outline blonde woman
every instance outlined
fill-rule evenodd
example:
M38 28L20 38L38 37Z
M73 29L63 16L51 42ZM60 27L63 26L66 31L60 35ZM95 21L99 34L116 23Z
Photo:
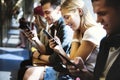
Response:
M74 30L74 34L72 43L71 47L70 58L72 60L76 58L77 57L81 57L81 58L84 62L88 71L93 72L95 65L96 59L99 49L99 45L101 40L106 34L105 30L100 26L98 25L93 17L90 13L85 4L83 0L66 0L61 6L61 11L65 21L67 25L68 25ZM58 51L62 54L65 55L65 53L63 49L62 49L60 45L58 46L55 45L53 41L54 40L50 40L50 44L49 44L51 48L54 48L54 50ZM58 40L59 43L59 39L57 38L55 39ZM69 71L72 72L72 70Z

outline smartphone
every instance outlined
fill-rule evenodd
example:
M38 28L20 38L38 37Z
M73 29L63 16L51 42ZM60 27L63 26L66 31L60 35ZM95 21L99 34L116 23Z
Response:
M20 26L18 27L24 30L27 30L25 29L30 30L29 25L27 22L21 22Z
M57 45L58 45L57 41L53 38L53 36L49 34L46 30L43 30L44 34L49 38L47 39L53 39Z
M66 64L70 65L75 66L76 69L79 68L78 66L73 63L63 55L60 53L57 54L62 57L64 59L65 59L67 63Z
M49 38L47 39L53 39L52 35L51 35L45 30L43 30L44 34Z

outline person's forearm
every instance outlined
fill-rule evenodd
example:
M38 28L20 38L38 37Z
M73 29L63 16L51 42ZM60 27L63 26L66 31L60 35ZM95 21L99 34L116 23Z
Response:
M80 43L75 41L76 42L73 41L71 46L70 55L70 59L74 60L73 59L75 58L75 54L77 51L80 45Z
M49 63L42 60L41 60L34 58L33 59L33 65L36 66L49 65Z
M41 54L42 54L46 53L46 49L42 42L38 39L36 39L35 42L36 45Z
M62 47L59 53L66 57L67 58L69 58L67 54L66 53Z
M41 55L40 54L39 59L44 61L48 63L50 63L49 60L49 56L51 55Z
M67 55L63 49L62 47L61 49L55 52L58 54L59 54L59 56L64 64L66 64L67 63L65 59L60 55L62 55L68 59L69 61L70 59L68 55Z

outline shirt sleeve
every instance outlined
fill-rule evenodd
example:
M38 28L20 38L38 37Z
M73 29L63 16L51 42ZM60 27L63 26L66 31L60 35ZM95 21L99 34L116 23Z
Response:
M85 31L84 36L83 34L83 39L82 40L90 41L91 42L97 45L99 45L102 38L106 35L106 31L101 27L97 27L96 26L92 27Z
M73 36L73 30L68 26L62 26L57 34L57 35L59 38L61 42L63 48L66 53L68 54L70 50L72 40Z

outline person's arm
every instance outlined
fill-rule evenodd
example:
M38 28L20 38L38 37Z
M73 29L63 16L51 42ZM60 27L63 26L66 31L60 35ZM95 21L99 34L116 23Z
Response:
M46 65L48 63L49 65L49 56L51 55L46 55L42 54L37 51L36 50L33 54L33 57L39 60L41 60L45 62L46 62Z
M76 41L74 41L71 43L71 47L70 58L73 60L75 56L75 53L78 49L80 45L80 42Z
M88 56L93 50L96 46L95 44L89 41L82 41L81 44L77 42L73 42L71 47L71 51L70 55L71 59L75 59L73 58L80 56L78 57L83 57L81 58L85 61Z
M35 39L34 40L35 45L40 52L41 54L45 54L46 53L46 49L44 44L37 38Z
M78 49L80 45L80 38L82 38L81 34L80 36L80 31L78 30L76 31L74 31L73 40L72 38L71 48L70 57L73 61L74 57L75 52L78 50Z
M74 32L73 41L71 47L71 49L70 58L73 59L76 57L81 57L85 62L86 59L96 46L96 42L94 42L95 40L98 41L97 38L97 36L92 33L92 30L86 30L83 35L83 37L80 33L80 31L76 31Z
M71 65L67 65L67 69L68 69L72 76L77 77L78 77L82 80L93 80L93 76L94 77L92 72L88 71L88 70L85 65L84 62L81 57L76 57L72 62L77 66L79 67L77 69L76 67Z
M49 43L50 48L54 49L55 52L59 54L61 54L66 57L68 57L68 56L62 47L61 43L58 37L57 36L53 39L51 39L50 38ZM56 42L54 40L55 38ZM58 44L56 44L57 41Z
M47 55L43 55L41 54L40 56L40 53L36 51L33 53L33 56L35 59L34 63L32 64L36 63L34 64L41 65L45 65L54 66L55 64L55 67L57 63L58 66L57 67L58 67L62 66L59 64L60 60L59 56L55 54ZM37 64L36 62L37 60ZM62 67L61 69L63 69ZM60 68L59 69L57 68L59 70Z
M36 29L32 30L24 30L24 33L29 40L33 42L32 43L34 42L34 44L36 47L40 52L42 54L46 53L46 49L44 45L38 38Z

